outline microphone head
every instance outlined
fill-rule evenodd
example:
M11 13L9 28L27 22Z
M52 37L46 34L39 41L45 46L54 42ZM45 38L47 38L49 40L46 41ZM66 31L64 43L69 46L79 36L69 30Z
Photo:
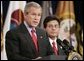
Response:
M65 39L64 38L63 43L68 46L69 46L69 42Z
M64 38L63 43L70 48L69 49L69 50L73 50L75 48L73 46L69 44L69 42L65 39Z
M67 46L59 39L58 38L57 42L59 45L65 48Z
M62 48L67 55L69 51L69 47L63 43L63 40L62 42L59 38L57 41L57 42Z
M62 41L60 39L59 38L57 41L57 42L60 46Z

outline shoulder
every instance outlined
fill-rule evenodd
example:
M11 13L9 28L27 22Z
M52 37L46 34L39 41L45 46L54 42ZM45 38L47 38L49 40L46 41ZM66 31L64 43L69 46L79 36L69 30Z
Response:
M18 26L14 28L9 30L7 33L16 33L21 32L21 31L26 29L25 25L23 23Z
M36 28L36 32L38 36L43 36L43 39L48 39L47 35L45 30L40 28Z
M7 34L5 35L15 34L17 33L21 30L21 26L23 25L20 25L12 29L11 29L5 33Z
M40 33L46 33L46 31L44 29L37 27L36 30L37 31Z

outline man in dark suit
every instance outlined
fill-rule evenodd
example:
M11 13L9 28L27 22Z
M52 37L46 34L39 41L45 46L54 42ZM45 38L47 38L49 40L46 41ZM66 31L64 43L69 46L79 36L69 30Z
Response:
M37 28L38 23L39 24L42 12L42 9L40 5L34 2L30 2L26 4L24 11L24 22L14 29L7 32L6 37L6 50L7 56L9 60L37 60L41 58L42 57L47 56L52 54L51 46L50 45L47 36L46 38L46 33L44 32L45 31L39 28Z
M64 51L61 46L56 42L60 40L59 39L58 36L60 28L59 26L60 24L59 19L54 16L47 16L44 20L43 24L44 26L45 31L46 30L49 40L51 46L53 51L56 55L65 55Z

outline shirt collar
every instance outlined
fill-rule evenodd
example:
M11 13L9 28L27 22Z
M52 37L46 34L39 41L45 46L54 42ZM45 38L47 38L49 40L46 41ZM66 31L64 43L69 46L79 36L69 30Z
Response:
M56 36L54 40L51 39L49 36L49 41L51 45L51 47L53 42L54 41L56 45L57 47L57 43L56 40L57 40Z
M24 21L24 25L25 25L27 29L30 34L31 35L32 35L31 32L32 28L30 27L29 26L26 22L27 21ZM33 28L35 31L36 33L36 30L37 29Z
M25 20L24 23L28 31L31 32L32 28L33 27L29 27L29 26L26 22ZM36 30L37 29L33 28L35 31L36 33Z

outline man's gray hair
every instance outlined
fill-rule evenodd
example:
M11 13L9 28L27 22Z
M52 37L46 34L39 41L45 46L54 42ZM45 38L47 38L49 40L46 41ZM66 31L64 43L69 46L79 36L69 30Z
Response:
M31 7L40 8L42 9L42 7L40 6L41 5L35 2L30 2L28 3L27 3L24 9L24 12L27 12L29 8L30 9Z

